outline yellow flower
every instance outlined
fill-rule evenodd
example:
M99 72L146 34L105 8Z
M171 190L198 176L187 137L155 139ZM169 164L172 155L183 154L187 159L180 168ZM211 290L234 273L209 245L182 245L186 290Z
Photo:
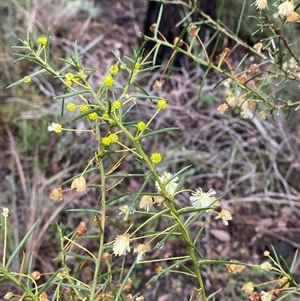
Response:
M153 204L153 200L152 196L147 195L143 195L141 198L139 205L140 208L146 208L147 213L149 210L150 212L150 206L154 205Z
M129 248L130 240L130 235L127 233L125 233L125 234L117 236L114 244L113 245L113 252L115 256L117 256L126 255L128 251L129 253L130 251L130 246Z
M136 70L140 69L140 65L141 66L139 62L136 62L134 66L135 71Z
M137 257L136 261L139 262L142 260L144 255L147 251L147 245L143 244L140 244L135 248L133 253L137 253Z
M167 101L164 99L160 99L157 103L157 107L160 109L165 109L167 106Z
M106 113L105 112L102 116L102 119L107 120L109 119L109 115Z
M83 113L88 111L88 106L86 105L81 105L80 107L80 111L83 112Z
M283 16L284 17L285 17L292 13L293 11L294 13L294 7L293 3L288 0L288 1L283 2L283 3L278 6L278 11L279 15Z
M109 146L112 142L110 138L108 137L104 137L101 139L101 143L105 146Z
M108 87L108 86L112 86L114 84L114 80L112 76L110 75L109 75L105 77L103 81L103 84Z
M117 65L112 65L109 69L110 73L114 75L116 75L118 73L119 69Z
M120 109L122 106L122 104L120 100L117 100L113 102L112 105L114 109Z
M162 155L158 153L153 153L151 156L151 161L155 164L157 164L161 162L162 160Z
M98 114L95 112L91 113L88 115L88 117L91 121L92 120L96 120L98 118Z
M119 138L118 140L118 135L113 133L114 134L111 134L107 137L110 139L111 143L115 143L118 142Z
M67 105L67 109L72 112L76 110L76 105L74 103L70 103Z
M62 130L62 126L58 123L52 122L52 123L48 125L47 130L49 131L53 131L57 133L60 133Z
M46 37L39 37L37 40L40 45L46 45L48 40L47 39Z
M140 121L137 125L137 129L142 132L143 131L146 129L146 124L145 123L141 121L141 123Z
M74 79L75 75L73 73L69 72L65 74L65 79L68 81L70 81Z
M30 83L32 79L30 78L32 77L26 76L24 79L24 83Z
M79 177L74 179L71 185L71 189L76 189L77 191L78 192L82 192L86 191L88 187L87 186L85 178L82 176Z
M231 213L227 210L224 209L222 210L221 211L216 218L217 219L222 219L222 222L225 223L223 224L227 226L228 225L228 221L233 219Z

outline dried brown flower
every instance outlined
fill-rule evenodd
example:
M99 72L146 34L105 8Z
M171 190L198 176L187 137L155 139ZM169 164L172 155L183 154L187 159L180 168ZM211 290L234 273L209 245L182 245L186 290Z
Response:
M196 25L192 25L189 31L189 35L192 37L195 37L197 34L197 26Z
M79 225L76 232L77 236L81 236L87 233L87 228L85 222L81 221L79 224Z
M57 187L53 189L52 190L50 194L50 198L55 201L61 201L63 198L63 191L61 187Z
M156 91L158 91L162 90L162 82L157 80L156 80L153 85L153 89Z

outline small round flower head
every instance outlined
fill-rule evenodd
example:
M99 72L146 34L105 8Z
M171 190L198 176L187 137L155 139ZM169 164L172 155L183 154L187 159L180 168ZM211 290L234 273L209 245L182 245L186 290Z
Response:
M133 253L137 253L137 257L136 261L139 262L142 260L144 255L147 251L147 245L143 244L140 244L135 248Z
M77 236L81 236L87 233L87 228L85 222L81 221L78 226L76 233Z
M111 258L111 254L107 252L104 252L102 255L102 260L105 260L106 261L110 259Z
M85 178L82 176L79 177L74 179L71 185L71 189L76 189L78 193L79 192L85 192L87 189L88 188L86 182Z
M102 116L103 121L104 120L108 120L109 119L109 115L106 113L105 112Z
M72 102L67 105L67 109L71 112L75 111L76 110L76 106L74 102L73 104Z
M43 291L40 295L40 296L39 300L42 301L49 301L49 297L46 292Z
M262 10L263 9L268 8L268 5L267 0L256 0L255 3L256 9Z
M13 297L13 293L12 292L8 292L2 297L6 300L7 300Z
M39 280L41 276L41 273L38 271L34 271L31 273L31 277L35 280Z
M249 71L247 72L253 74L258 72L259 70L259 66L256 64L251 64L248 69L247 71Z
M153 89L156 91L158 91L162 90L162 85L163 85L161 81L156 80L153 85Z
M145 301L144 296L140 296L136 298L135 301L144 301L144 299Z
M118 142L119 139L117 134L111 133L113 134L111 134L107 137L110 139L111 143L115 143Z
M155 268L155 272L158 274L162 272L164 270L162 266L161 265L157 265Z
M88 111L88 106L86 105L81 105L80 107L80 111L83 113Z
M124 215L124 220L127 221L128 219L129 213L130 215L129 208L127 205L122 205L124 206L119 207L119 210L122 211L118 214L120 215L124 214L125 216Z
M284 276L278 280L277 285L282 288L288 288L290 285L290 279L289 281L288 277Z
M223 209L216 217L216 219L222 219L222 222L225 223L223 224L227 226L228 225L228 221L231 220L232 220L232 218L231 213L227 210Z
M134 66L135 71L136 70L139 70L141 66L142 65L138 62L136 62Z
M117 65L112 65L109 69L109 70L112 75L116 75L119 71L119 69Z
M141 132L145 130L146 128L146 124L145 123L141 121L142 122L137 123L137 129Z
M259 42L260 43L256 43L253 47L254 50L259 54L260 54L263 47L263 44Z
M69 72L65 74L65 79L69 81L72 81L74 79L75 75L73 73Z
M3 207L2 211L2 215L6 218L7 218L9 213L9 209L7 207Z
M130 251L130 246L129 248L130 240L130 235L127 233L126 233L122 235L119 235L116 237L115 242L113 245L113 252L115 256L119 256L126 255L128 251L129 253Z
M61 187L57 187L53 189L52 190L50 194L50 198L55 201L61 201L63 198L63 191Z
M260 268L263 270L268 270L266 271L273 269L273 268L270 262L262 262L264 263L260 264Z
M272 299L273 294L270 292L266 292L262 291L260 298L261 298L261 301L271 301Z
M155 164L157 164L161 162L162 160L162 155L159 153L153 153L151 156L151 161Z
M58 123L52 122L52 123L48 125L47 130L49 131L53 131L57 133L60 133L62 130L62 125Z
M167 101L164 99L160 99L157 103L157 107L160 109L166 109L167 105Z
M198 190L190 196L190 200L193 206L197 208L209 207L214 200L212 197L212 196L216 194L215 190L211 189L206 193L203 192L201 188L198 189Z
M293 11L294 13L294 7L293 2L292 2L288 0L284 2L278 6L278 11L279 15L283 16L284 17L285 17L292 13Z
M158 205L156 206L161 206L161 204L165 201L165 197L164 197L160 195L155 195L157 196L153 196L154 202L152 203Z
M88 119L91 120L97 120L98 116L99 115L95 112L92 112L94 113L90 113L88 116Z
M227 103L224 103L218 106L217 110L220 114L224 114L228 109L229 107Z
M151 24L151 26L149 28L151 32L155 32L155 30L157 26L157 25L158 24L155 23Z
M112 142L110 138L111 137L103 137L101 140L102 145L107 146L109 146Z
M112 107L115 109L120 109L122 106L122 104L120 100L117 100L112 103Z
M252 282L247 282L247 284L246 282L242 288L242 290L244 290L246 294L251 294L253 292L254 288L254 287Z
M32 79L30 78L32 77L26 76L23 81L25 82L23 83L30 83Z
M125 292L129 292L131 290L133 283L133 282L132 278L128 278L123 288L124 293ZM128 298L128 300L132 300L132 296L133 295L129 294L130 298Z
M196 25L192 25L189 31L189 35L192 37L195 37L197 34L197 26Z
M179 37L175 37L173 43L174 46L176 46L176 45L180 47L182 46L184 42L183 41L182 39L179 39Z
M244 265L232 264L228 264L224 265L226 266L228 272L233 274L240 273L245 267Z
M143 195L141 198L139 205L140 208L145 208L147 212L150 211L150 208L153 204L153 200L152 196L147 195Z
M109 75L105 77L103 81L103 84L108 87L113 85L114 84L114 80L112 76L110 75Z
M169 195L173 195L176 190L178 186L177 180L178 182L178 177L174 177L171 181L170 179L171 179L173 175L171 173L167 172L163 172L163 173L159 178L161 182L165 188L166 190ZM155 184L157 191L160 192L161 190L157 181L156 180Z
M41 45L46 45L48 41L46 37L39 37L37 40L37 42Z

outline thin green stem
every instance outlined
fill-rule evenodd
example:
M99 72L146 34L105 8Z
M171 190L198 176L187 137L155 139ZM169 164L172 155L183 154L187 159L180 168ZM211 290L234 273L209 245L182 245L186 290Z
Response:
M106 191L105 184L106 180L104 168L103 163L101 157L98 162L101 180L100 179L101 187L101 219L99 224L100 228L100 234L99 249L93 277L92 286L90 296L90 301L93 301L95 295L97 283L97 279L99 272L101 264L103 251L104 243L105 222L106 218Z
M7 243L7 218L8 217L4 216L4 235L3 250L3 262L2 267L5 268L6 263L6 259Z

